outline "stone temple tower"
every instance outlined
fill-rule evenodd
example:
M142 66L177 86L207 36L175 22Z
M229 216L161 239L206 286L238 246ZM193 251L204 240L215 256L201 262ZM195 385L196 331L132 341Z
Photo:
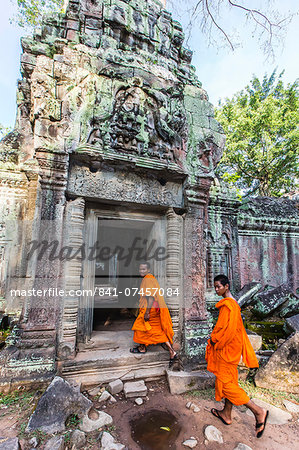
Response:
M98 240L113 239L124 246L136 234L146 242L155 242L166 251L166 258L155 258L152 262L152 270L165 290L165 298L172 316L176 340L186 361L198 363L203 359L204 345L210 330L205 300L206 278L206 251L204 239L210 185L224 145L223 131L215 119L213 109L191 63L192 52L183 47L184 34L181 27L157 0L69 0L65 14L46 16L33 37L22 39L21 78L18 84L18 112L15 130L1 142L1 174L5 181L1 188L6 197L1 206L3 214L1 290L3 308L17 319L9 344L1 354L1 383L5 386L21 380L28 383L46 381L58 371L66 376L83 376L85 364L78 362L78 354L89 346L96 332L101 342L101 331L94 327L96 296L79 294L84 289L95 289L98 270L104 270L111 286L119 288L123 276L129 280L136 267L133 259L125 269L117 255L109 264L87 257L87 250ZM157 358L155 373L165 369L165 360ZM104 366L100 363L95 368L92 376L96 377ZM43 293L37 296L27 294L34 289ZM132 367L128 358L123 364ZM119 296L117 305L121 309L121 300ZM110 379L106 372L102 379Z

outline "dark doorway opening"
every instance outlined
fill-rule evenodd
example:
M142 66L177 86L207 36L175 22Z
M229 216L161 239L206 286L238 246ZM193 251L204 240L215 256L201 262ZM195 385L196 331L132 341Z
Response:
M122 219L98 218L97 239L97 256L95 266L95 288L94 303L93 326L93 331L101 331L105 330L118 331L127 330L131 328L136 317L138 308L140 295L138 293L141 281L139 273L139 268L140 262L144 261L149 255L148 251L150 246L153 246L152 238L153 222L149 221Z

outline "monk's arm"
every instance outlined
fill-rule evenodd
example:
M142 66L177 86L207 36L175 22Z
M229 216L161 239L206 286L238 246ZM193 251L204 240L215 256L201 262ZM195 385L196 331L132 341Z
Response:
M211 344L216 346L217 350L223 348L232 338L236 332L236 324L232 313L228 307L224 306L220 308L218 320L211 335Z
M144 320L147 321L149 320L150 308L151 310L154 299L153 297L146 297L147 301L147 308L144 316Z

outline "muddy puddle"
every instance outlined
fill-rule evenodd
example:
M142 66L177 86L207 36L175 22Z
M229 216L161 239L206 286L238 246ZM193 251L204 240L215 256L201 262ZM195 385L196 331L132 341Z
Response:
M181 430L178 420L173 414L167 411L156 410L152 409L140 415L136 415L130 422L133 440L137 443L142 450L165 450L170 448L174 450L176 449L175 442Z

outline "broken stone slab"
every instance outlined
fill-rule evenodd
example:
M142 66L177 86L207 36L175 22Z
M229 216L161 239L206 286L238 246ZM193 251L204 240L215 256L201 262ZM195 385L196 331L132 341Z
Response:
M97 387L92 388L87 391L89 395L94 396L99 395L101 391L102 388L99 386L95 386Z
M30 439L28 443L30 446L31 447L35 448L39 445L37 444L39 443L37 438L35 437L34 437Z
M175 372L168 370L166 372L169 387L171 394L181 394L187 392L191 390L201 389L205 389L210 387L214 387L215 383L215 376L209 372L205 371L201 371L187 372L188 371Z
M107 390L113 395L117 394L121 392L122 392L124 386L122 380L118 379L109 383L108 386Z
M220 430L218 430L215 426L211 425L209 425L205 428L204 432L206 439L210 442L217 442L221 444L223 444L223 436Z
M257 404L259 406L269 411L268 422L269 424L278 425L283 425L288 423L288 421L292 419L292 415L289 413L281 409L262 400L253 398L253 402ZM254 417L254 414L248 409L247 408L246 414L250 415L250 416Z
M296 314L296 315L286 319L287 326L293 331L299 332L299 314Z
M126 382L124 385L124 390L125 396L126 398L139 397L146 397L147 393L147 388L143 379L138 381L132 382Z
M249 330L246 330L247 335L254 350L256 353L262 346L262 336L258 335L258 334L253 332Z
M299 296L295 294L291 291L287 296L287 300L284 304L282 308L280 309L279 316L283 318L287 318L295 315L299 313Z
M261 283L256 282L252 282L243 286L241 290L238 293L236 297L239 305L241 307L249 306L253 299L254 295L258 293L262 288L262 287Z
M79 426L80 430L87 433L90 432L97 430L107 425L112 425L113 421L112 417L106 413L102 411L97 411L98 417L95 419L90 419L88 415L87 414L83 417L82 422Z
M293 402L287 400L283 400L283 403L287 410L292 413L298 414L299 412L299 404L297 404Z
M17 437L13 438L4 438L0 437L0 450L19 450L21 449L18 438Z
M117 402L116 398L111 395L110 396L108 402L110 404L116 403Z
M101 403L106 401L110 399L111 395L108 391L104 391L99 398L98 401L99 402Z
M289 297L292 293L287 285L282 285L278 287L270 290L266 289L254 296L254 305L252 309L252 313L257 316L261 318L267 317L271 314L278 313L279 309L289 300Z
M84 432L77 429L78 430L74 430L70 435L70 440L71 448L78 449L82 448L85 446L86 442L86 437Z
M44 450L64 450L64 437L62 436L55 436L45 443Z
M121 450L125 448L125 447L123 444L117 443L114 437L109 433L104 431L102 435L101 442L101 449L104 450Z
M53 380L38 402L37 406L29 420L26 430L28 432L38 429L46 433L51 434L65 430L65 421L70 415L75 414L80 418L87 414L92 405L91 401L81 394L78 386L72 386L66 381L60 377L56 376Z
M299 348L299 334L297 331L287 339L273 354L269 359L265 366L259 370L255 377L255 382L258 387L271 388L296 394L299 394L299 376L298 378L299 362L298 354Z
M187 440L182 443L183 446L190 448L195 448L197 445L198 441L195 439L190 438L190 439Z
M142 398L139 397L135 399L135 403L139 406L141 406L143 403L144 402Z
M233 449L236 450L252 450L252 448L246 445L247 444L240 443Z

